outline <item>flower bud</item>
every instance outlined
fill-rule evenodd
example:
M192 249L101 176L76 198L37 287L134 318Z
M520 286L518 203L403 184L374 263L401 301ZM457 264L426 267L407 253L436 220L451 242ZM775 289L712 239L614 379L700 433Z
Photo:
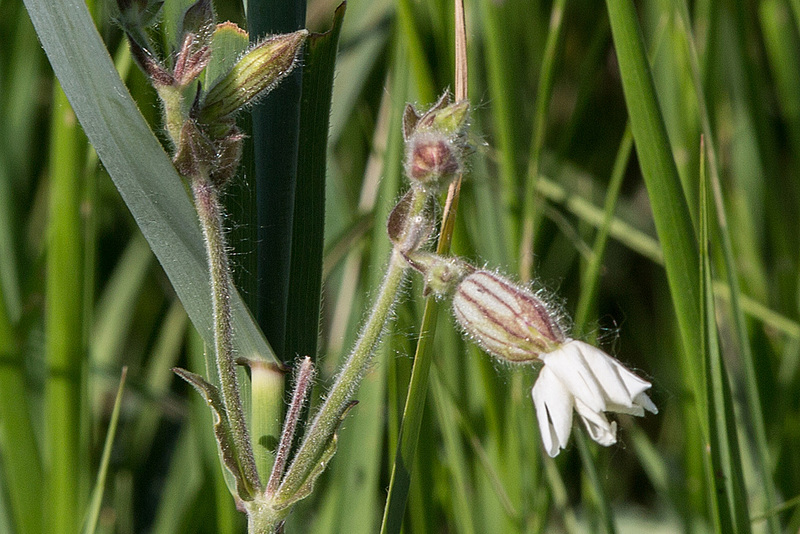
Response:
M530 362L537 359L539 355L556 350L565 342L566 338L556 316L543 301L526 288L519 286L496 274L485 270L478 270L463 278L455 290L452 303L454 316L465 332L486 351L499 358L514 363Z
M459 153L448 138L440 134L432 132L428 133L415 133L407 143L406 172L409 179L424 186L441 186L445 185L462 170Z
M449 93L444 93L434 105L422 115L412 105L407 105L403 118L403 131L405 140L409 140L414 133L434 131L447 137L453 138L461 135L467 125L468 120L469 100L464 100L451 104Z
M451 294L462 279L469 274L475 271L474 267L456 257L445 257L434 254L422 252L415 252L403 255L411 267L422 273L425 281L423 296L427 297L432 294L437 298L441 298Z
M411 215L414 193L413 189L408 191L393 209L387 220L387 233L393 244L403 253L410 253L420 248L428 239L433 231L433 222L424 209L418 215Z
M274 36L262 41L245 53L226 75L219 79L209 90L203 100L199 110L199 119L205 123L211 123L234 113L243 107L253 102L259 97L269 92L276 84L290 73L296 65L301 47L308 34L308 30L302 29L293 33Z

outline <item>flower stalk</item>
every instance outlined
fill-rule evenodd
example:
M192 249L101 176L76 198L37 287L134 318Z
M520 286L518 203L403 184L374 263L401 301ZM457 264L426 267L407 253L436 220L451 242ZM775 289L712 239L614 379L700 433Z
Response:
M251 440L242 405L233 350L230 301L231 291L231 277L223 227L222 208L216 189L208 177L201 174L191 179L191 186L204 237L209 264L214 323L214 333L216 360L220 381L222 397L238 459L248 492L252 495L262 486L256 468Z
M394 306L408 265L400 248L396 245L393 249L385 275L368 320L346 362L339 373L324 402L317 413L304 439L275 496L275 500L279 503L292 499L306 481L314 468L318 459L323 453L340 422L343 415L351 404L351 399L358 387L367 369L382 332ZM424 210L428 196L423 188L415 187L412 190L412 199L406 222L408 226L416 224L417 218Z

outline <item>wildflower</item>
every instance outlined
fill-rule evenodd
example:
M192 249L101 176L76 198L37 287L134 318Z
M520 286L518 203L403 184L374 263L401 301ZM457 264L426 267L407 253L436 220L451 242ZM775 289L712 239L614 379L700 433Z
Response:
M601 350L586 343L569 338L559 320L558 314L533 292L489 271L460 269L460 273L469 273L457 279L452 302L454 316L465 332L485 350L498 358L511 363L544 363L540 374L531 392L545 448L551 457L566 447L572 427L573 409L580 416L593 440L605 447L616 443L616 423L608 420L604 412L618 412L643 417L645 410L657 414L657 408L645 392L652 385L635 375L616 360ZM429 273L435 271L430 264L424 268Z
M567 445L571 429L574 409L579 415L592 439L603 446L609 446L616 443L616 422L609 422L604 412L623 413L642 417L646 410L654 414L659 411L645 392L652 385L632 373L618 361L599 349L581 341L567 339L562 346L554 351L538 356L544 365L532 390L532 397L536 409L542 441L549 455L553 457Z
M433 107L424 113L420 113L411 105L406 106L403 119L403 134L406 141L406 159L405 163L406 173L412 183L435 191L445 186L457 175L462 172L464 167L463 160L466 144L463 138L468 120L469 102L464 100L451 104L449 94L444 93Z

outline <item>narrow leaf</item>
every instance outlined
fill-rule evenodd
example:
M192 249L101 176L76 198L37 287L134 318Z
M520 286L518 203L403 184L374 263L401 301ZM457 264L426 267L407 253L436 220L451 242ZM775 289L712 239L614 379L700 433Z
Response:
M168 156L147 125L118 75L84 5L42 0L26 0L25 4L44 48L71 104L86 133L165 271L194 324L209 346L213 346L212 321L208 270L198 220L188 195ZM232 298L235 348L239 356L251 359L263 358L275 362L273 354L238 294Z
M100 465L91 499L90 506L83 530L84 534L93 534L96 530L104 493L112 448L118 425L121 404L127 373L127 367L123 367L120 380L111 415L101 458Z
M223 463L235 478L237 494L243 499L251 498L252 494L252 489L248 487L240 465L228 420L219 390L199 375L180 368L174 368L173 371L196 389L202 395L210 409L213 417L214 431Z
M316 356L319 333L319 315L323 256L328 132L334 71L338 41L344 19L345 7L344 2L336 9L332 29L323 34L311 34L307 40L303 72L303 85L301 98L297 187L295 199L289 282L289 300L287 305L286 346L288 355L310 356L313 360Z

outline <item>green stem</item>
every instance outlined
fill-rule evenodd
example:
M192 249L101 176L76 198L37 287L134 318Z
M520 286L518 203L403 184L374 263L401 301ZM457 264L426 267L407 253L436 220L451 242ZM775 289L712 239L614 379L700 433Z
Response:
M232 317L230 301L232 282L223 228L222 209L217 190L206 175L198 175L191 178L191 186L206 245L209 265L213 305L215 352L221 387L222 397L241 468L251 494L262 487L256 467L253 450L241 400L236 367L233 354Z
M305 482L326 447L339 424L343 413L347 408L367 369L378 341L393 308L407 265L402 253L395 248L392 253L386 273L371 313L351 353L336 379L324 403L317 414L298 451L276 495L275 501L279 503L289 502ZM411 225L414 218L423 211L427 195L421 188L415 188L411 208L407 219Z
M49 374L45 389L46 424L45 429L46 464L44 485L45 491L45 523L50 532L73 532L78 529L85 496L81 469L85 465L80 436L82 411L81 395L85 348L82 343L83 267L83 231L80 213L83 162L79 155L84 153L84 147L77 121L59 85L55 90L50 169L50 188L47 257L45 336L45 349Z

